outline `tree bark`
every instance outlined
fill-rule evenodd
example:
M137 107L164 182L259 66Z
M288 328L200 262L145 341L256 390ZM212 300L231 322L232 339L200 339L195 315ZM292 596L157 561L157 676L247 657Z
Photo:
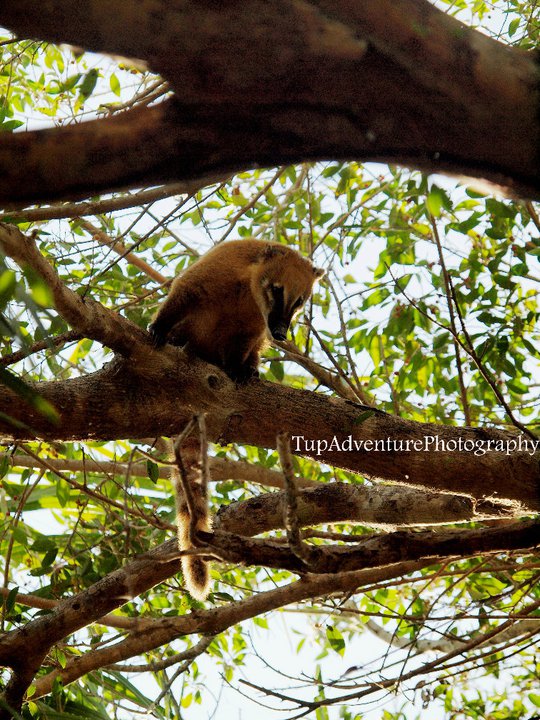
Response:
M263 381L237 386L219 369L195 359L187 359L180 349L169 346L155 352L150 346L133 344L129 360L115 360L94 374L65 381L37 383L31 387L58 410L60 418L57 423L48 419L6 387L0 385L0 409L8 418L0 416L0 434L16 439L105 440L178 435L196 411L207 413L208 440L223 444L234 442L275 449L277 431L282 430L292 437L292 450L297 454L368 476L399 483L472 496L481 499L488 497L515 501L522 504L524 510L540 509L540 468L538 447L534 450L522 436L494 429L461 428L409 421L344 400ZM488 441L505 449L478 454L465 448L485 448ZM134 359L146 356L151 356L146 365L138 366Z
M403 532L363 539L353 547L309 547L314 570L299 581L272 591L259 593L244 601L202 611L194 611L176 618L142 619L139 627L133 628L131 637L115 646L116 652L91 652L70 662L64 677L69 682L97 667L131 657L171 641L180 635L196 633L217 633L242 620L290 603L325 594L356 590L359 586L387 577L392 577L428 565L427 558L470 555L516 549L534 548L539 542L538 521L529 521L504 527L472 530L452 530L435 534L428 532ZM180 562L169 558L178 546L175 539L156 548L97 582L90 588L59 603L52 612L0 637L0 665L12 668L14 672L6 690L6 699L15 706L20 704L24 683L29 684L44 655L57 642L123 604L129 599L178 572ZM215 548L231 560L289 569L293 572L303 572L300 559L286 546L218 532L201 534L215 542ZM49 678L42 681L39 694L50 691Z
M3 136L0 143L0 199L16 202L88 195L134 185L190 179L206 174L311 160L370 160L400 164L432 172L445 172L487 179L525 197L540 198L540 72L537 54L509 47L467 27L433 7L427 0L404 0L398 4L389 0L289 0L210 3L180 2L122 2L112 15L107 0L80 3L76 0L51 0L36 14L31 0L23 0L0 7L0 23L21 35L75 44L89 49L139 57L169 80L176 92L173 101L73 127Z

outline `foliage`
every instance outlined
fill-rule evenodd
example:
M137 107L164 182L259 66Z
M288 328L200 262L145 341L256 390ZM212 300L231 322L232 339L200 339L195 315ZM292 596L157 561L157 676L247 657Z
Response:
M539 209L532 204L493 197L444 179L381 166L331 163L244 172L220 184L146 204L134 193L132 206L79 219L74 212L48 222L38 209L20 214L9 208L3 218L38 236L40 250L58 269L64 283L146 327L166 290L124 257L128 249L169 279L215 243L230 237L255 237L292 244L328 270L328 277L293 330L295 346L339 378L361 402L367 398L392 414L423 422L511 426L512 419L538 430L540 241ZM412 717L422 706L448 718L519 718L538 713L538 663L534 646L539 627L516 637L505 630L518 626L522 612L540 602L538 558L508 553L497 557L453 560L372 587L348 600L316 597L302 616L282 611L297 644L291 679L264 664L257 650L281 632L277 613L234 627L212 639L204 656L182 666L184 652L198 641L188 637L148 653L139 663L172 662L142 680L125 667L103 668L24 706L23 718L129 717L132 712L159 718L179 717L194 705L209 707L207 678L235 684L241 677L286 696L336 700L317 709L315 718L368 718L375 698L380 718ZM87 588L134 556L170 538L175 511L169 481L158 473L160 459L151 448L129 442L46 443L37 441L6 447L2 462L0 546L5 632L52 608L55 601ZM130 66L32 41L15 41L4 35L0 49L0 128L6 132L48 121L73 122L92 114L115 112L131 104L158 99L167 89L159 79ZM4 363L21 382L78 377L93 372L107 359L107 351L86 339L50 342L70 329L54 311L48 288L5 258L0 268L0 305ZM538 45L539 25L535 2L488 3L464 0L445 4L467 22L502 27L507 41L529 48ZM220 566L211 601L220 606L289 581L289 572ZM176 577L122 605L122 619L183 615L194 606ZM67 660L112 642L126 630L95 624L67 639L48 659L48 670L65 666ZM261 369L267 380L331 393L281 348L271 347ZM214 509L260 494L258 485L228 479L211 487ZM214 447L213 453L275 469L278 456L259 447ZM309 479L364 482L349 473L296 458L296 472ZM365 530L342 526L324 529L352 534ZM367 629L376 637L365 661ZM28 356L14 363L10 355L22 347ZM141 459L147 471L131 472L130 465ZM266 696L263 703L281 708L279 698ZM407 693L386 706L388 693ZM480 643L497 626L502 634ZM513 416L502 406L496 390L503 396ZM94 472L90 460L104 468Z

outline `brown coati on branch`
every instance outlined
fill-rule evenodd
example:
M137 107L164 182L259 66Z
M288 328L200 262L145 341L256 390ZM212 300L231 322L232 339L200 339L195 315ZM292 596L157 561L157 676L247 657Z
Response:
M245 382L258 376L260 353L270 336L277 340L285 340L291 321L310 296L315 282L325 273L290 247L276 243L247 239L223 243L212 249L174 280L167 298L158 311L149 329L156 347L167 343L184 347L187 351L221 368L236 382ZM186 462L184 480L180 476L181 455L176 453L177 466L172 473L176 493L179 550L189 550L196 530L211 531L207 504L206 483L192 458ZM194 599L204 600L208 594L210 581L208 565L200 555L183 555L182 566L186 587ZM193 456L194 448L192 439L183 452ZM188 484L187 498L182 482Z
M167 342L179 346L186 346L187 351L221 368L235 381L243 383L258 375L260 354L269 336L277 340L285 340L292 319L302 307L311 294L314 282L325 273L291 248L282 244L246 239L223 243L213 248L174 280L168 296L149 327L155 346L159 347Z

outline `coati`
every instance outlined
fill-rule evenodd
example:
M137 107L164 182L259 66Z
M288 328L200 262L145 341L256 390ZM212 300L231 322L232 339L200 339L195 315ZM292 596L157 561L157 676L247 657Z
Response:
M186 350L221 368L235 381L243 383L258 375L260 354L269 335L277 340L285 340L292 319L302 307L311 294L314 282L325 273L290 247L276 243L247 239L223 243L212 249L174 280L167 298L158 311L149 328L156 348L168 342L174 345L186 346Z
M186 347L188 351L221 368L236 382L245 382L257 376L260 355L269 335L277 340L285 340L292 319L310 296L314 283L325 273L289 246L250 239L226 242L216 246L174 280L167 298L158 311L149 329L156 347L162 346L165 342ZM207 491L194 463L190 471L186 472L195 518L191 518L178 470L174 469L171 476L175 486L179 548L185 550L190 548L191 528L210 532L211 522L208 514ZM209 572L207 563L198 555L183 555L182 566L186 586L193 598L204 600L209 592ZM194 450L187 447L188 458Z

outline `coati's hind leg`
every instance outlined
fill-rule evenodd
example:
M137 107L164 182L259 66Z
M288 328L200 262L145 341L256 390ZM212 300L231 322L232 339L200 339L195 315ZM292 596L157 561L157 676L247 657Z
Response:
M197 300L192 290L187 289L183 284L181 278L174 282L166 299L160 307L148 329L152 337L153 343L155 347L162 347L169 339L169 335L175 326L182 318L186 316L190 308L193 308ZM183 344L178 341L178 338L173 338L175 345Z
M224 370L231 379L238 383L245 383L259 378L259 373L258 368L260 360L260 355L258 345L253 346L253 340L242 336L235 339L234 346L234 350L228 354L224 364Z

